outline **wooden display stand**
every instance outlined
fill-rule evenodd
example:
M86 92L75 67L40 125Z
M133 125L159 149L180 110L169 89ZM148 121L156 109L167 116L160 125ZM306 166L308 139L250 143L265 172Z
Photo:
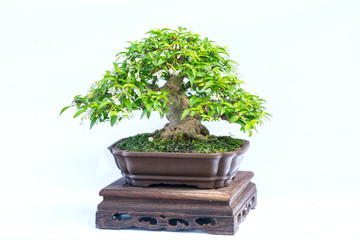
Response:
M103 229L120 229L136 227L137 228L153 230L168 230L172 231L181 230L203 230L212 234L219 234L234 235L240 224L245 218L251 209L255 207L257 202L256 187L254 183L250 182L253 176L252 172L239 171L230 185L227 187L216 189L201 189L184 186L178 186L160 185L148 187L134 187L126 184L125 179L121 178L100 191L100 196L103 196L103 200L98 206L96 216L96 227Z

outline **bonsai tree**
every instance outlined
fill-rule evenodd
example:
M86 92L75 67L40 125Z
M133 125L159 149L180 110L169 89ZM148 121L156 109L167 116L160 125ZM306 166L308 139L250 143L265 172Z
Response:
M133 112L138 110L142 111L141 118L145 116L149 118L152 112L158 112L162 118L166 116L169 122L159 132L160 140L183 139L206 140L209 135L209 130L200 122L223 120L233 123L239 124L241 131L246 132L251 136L253 130L269 116L263 105L265 101L257 96L244 91L241 86L243 83L237 71L237 63L231 60L225 47L220 47L210 40L179 26L178 30L162 29L154 29L147 32L147 37L140 41L130 42L126 50L117 54L117 59L113 64L114 68L106 72L103 78L93 84L86 95L77 95L70 106L63 108L60 114L70 107L76 107L74 118L82 115L82 119L90 119L90 129L98 122L110 122L111 126L125 118L129 118Z

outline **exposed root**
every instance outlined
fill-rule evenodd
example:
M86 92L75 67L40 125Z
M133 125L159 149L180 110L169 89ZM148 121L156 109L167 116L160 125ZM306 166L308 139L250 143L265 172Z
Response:
M197 140L207 140L209 135L209 132L207 128L201 124L198 120L194 119L192 120L186 121L186 122L182 124L172 128L171 129L170 124L166 124L162 130L160 130L162 140L168 140L172 139L177 140L179 141L192 139Z

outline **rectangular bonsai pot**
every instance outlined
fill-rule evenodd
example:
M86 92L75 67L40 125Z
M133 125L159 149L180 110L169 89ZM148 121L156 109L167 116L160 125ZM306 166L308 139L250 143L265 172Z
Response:
M244 154L249 147L249 141L245 140L241 147L234 151L219 153L184 153L162 152L133 152L122 150L117 147L121 139L110 146L109 149L114 156L117 165L126 179L127 183L134 186L149 186L155 184L163 184L184 185L195 186L201 188L218 188L228 186L238 170L239 166L243 160Z

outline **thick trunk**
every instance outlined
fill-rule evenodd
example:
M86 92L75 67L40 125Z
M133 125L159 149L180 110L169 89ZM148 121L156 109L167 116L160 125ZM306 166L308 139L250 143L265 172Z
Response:
M169 102L167 105L169 111L167 115L169 122L161 131L161 137L164 139L170 139L183 140L187 139L206 140L209 133L206 127L202 125L198 119L193 118L189 115L181 120L181 117L184 110L189 108L189 101L180 88L182 82L182 78L172 76L169 80L164 86L164 88L169 90L170 93L166 96L169 98Z

